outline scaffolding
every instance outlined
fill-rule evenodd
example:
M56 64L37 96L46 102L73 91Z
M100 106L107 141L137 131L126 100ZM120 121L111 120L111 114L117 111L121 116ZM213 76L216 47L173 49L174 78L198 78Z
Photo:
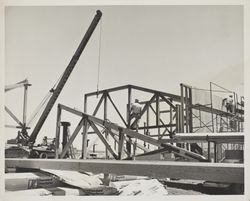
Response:
M184 132L197 133L226 133L230 132L239 133L244 131L244 97L240 97L240 101L238 98L238 95L234 92L224 88L215 83L211 82L209 89L201 89L181 84L181 90L182 110L181 112L186 120L187 124L185 125L186 129L183 129ZM226 143L209 142L205 143L197 143L204 151L206 156L216 162L224 160L225 156L226 150L239 150L243 151L244 147L242 143ZM230 105L226 105L225 102L227 101L228 97L232 97L232 102ZM227 108L229 106L232 108ZM191 122L188 124L189 120Z

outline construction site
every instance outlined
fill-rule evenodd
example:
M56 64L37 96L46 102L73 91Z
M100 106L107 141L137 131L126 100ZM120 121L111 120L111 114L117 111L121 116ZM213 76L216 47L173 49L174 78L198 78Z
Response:
M49 196L56 195L74 195L78 196L91 195L137 196L144 195L219 195L244 194L244 96L213 82L207 82L207 88L201 88L182 83L177 86L179 92L174 94L167 91L129 84L100 89L97 84L97 91L89 91L83 94L82 109L75 108L57 100L75 67L80 68L77 64L79 59L102 17L102 11L97 10L84 36L66 68L59 79L39 105L37 110L27 120L28 96L28 90L32 87L27 78L17 83L6 85L5 90L6 94L13 90L23 90L21 119L5 104L6 113L16 125L6 125L6 129L10 129L17 133L15 139L9 139L6 135L5 160L5 193L12 196L27 195ZM56 129L55 133L41 136L41 130L50 115L52 108L56 108L56 121L52 123ZM34 118L37 118L35 125L30 126ZM38 137L43 141L37 141Z

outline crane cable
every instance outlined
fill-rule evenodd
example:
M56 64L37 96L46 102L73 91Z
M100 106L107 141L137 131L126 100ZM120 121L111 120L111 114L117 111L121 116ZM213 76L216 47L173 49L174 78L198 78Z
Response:
M27 124L28 126L32 125L37 116L41 111L44 107L46 103L47 103L49 99L52 95L52 92L53 94L55 88L59 82L59 81L63 75L63 73L62 73L51 89L50 89L42 100L33 112L30 117Z
M102 18L100 21L100 25L99 40L99 45L98 60L98 65L97 80L97 99L99 94L99 90L100 74L101 58L101 47L102 31Z
M51 95L51 92L47 92L47 94L45 96L33 112L27 122L28 122L27 125L28 126L30 126L34 121L38 114L41 110L45 104L48 100Z

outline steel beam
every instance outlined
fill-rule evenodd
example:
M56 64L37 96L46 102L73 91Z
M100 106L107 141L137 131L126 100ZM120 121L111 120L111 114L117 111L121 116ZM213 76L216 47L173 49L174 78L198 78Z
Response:
M244 164L214 163L208 163L186 162L160 161L125 161L103 160L92 160L58 159L23 159L17 158L15 159L5 159L5 163L7 167L20 167L25 168L46 169L69 170L90 172L97 173L113 173L119 175L129 175L148 176L156 178L177 178L186 179L201 180L217 182L228 183L244 183Z
M145 126L142 127L139 127L138 130L147 129L153 129L162 128L173 127L177 125L175 124L163 124L165 125L160 125L158 126L156 125L143 127Z
M124 85L122 86L116 87L103 90L99 91L98 94L102 94L107 92L110 93L108 92L113 92L126 89L129 88L130 85ZM85 94L85 96L92 96L97 95L97 92L92 92Z
M170 148L168 149L176 154L189 159L194 159L200 161L206 161L208 160L204 157L200 155L172 145L170 144L164 144L148 136L146 136L131 130L131 129L121 127L116 124L106 121L100 119L94 116L89 115L75 110L66 106L62 106L61 104L61 107L69 111L71 111L77 115L78 115L85 118L94 123L102 126L103 127L110 129L113 129L118 132L119 132L121 129L123 133L130 137L132 137L140 140L145 141L153 145L158 146Z
M83 127L82 140L82 159L86 159L87 157L87 145L88 131L89 125L87 120L85 119L83 123Z
M159 93L163 96L166 96L173 99L175 101L181 102L180 101L180 96L164 92L150 89L146 88L133 85L123 85L125 86L121 86L112 88L99 91L98 93L101 94L105 93L103 92L109 92L107 93L111 92L127 89L129 88L145 92L151 93L155 94L153 93ZM90 96L97 95L97 93L97 92L93 92L85 94L86 96Z
M118 144L119 142L119 135L110 130L109 129L109 133ZM144 151L145 152L149 152L150 150L140 144L137 143L136 147L137 145L137 149L138 148ZM128 142L129 140L131 144L134 144L135 140L131 139L130 139L127 137L129 136L125 137L125 141ZM127 149L123 149L124 152L128 155L129 155L127 151L125 150Z
M180 101L180 96L164 92L150 89L146 88L133 85L131 85L131 88L134 89L146 92L155 94L156 93L163 95L161 96L166 96L173 99L175 101L181 102Z
M111 98L109 94L107 94L107 96L114 108L123 122L126 127L128 126L126 122L122 116L120 112Z
M21 121L13 114L15 113L12 113L10 109L6 106L5 105L5 110L13 119L13 120L17 122L17 124L19 124L22 128L23 126L23 125Z
M84 121L83 118L82 118L78 124L70 138L62 151L60 158L64 158L64 157L71 145L75 139L80 130L83 126Z
M130 86L128 86L128 97L127 112L127 128L131 128L131 121L130 110L132 98L132 90ZM128 156L131 156L131 147L132 141L129 135L128 137L128 141L126 143L126 147L128 154Z
M107 150L108 151L112 154L115 159L119 159L118 158L117 154L113 151L107 140L102 134L97 127L93 122L89 121L90 126L91 126L98 136L105 146Z
M166 98L160 94L159 93L160 98L166 102L169 106L175 110L176 110L176 106L170 101Z
M61 113L62 109L60 104L58 104L57 113L56 127L55 146L56 150L55 148L55 158L59 158L59 154L60 138L60 131L61 117Z
M191 106L193 108L191 109L196 109L202 111L202 112L213 113L221 116L222 117L233 117L237 120L240 121L244 121L244 118L242 117L236 117L234 114L220 110L213 108L211 110L211 107L208 107L204 105L199 104L196 104Z
M195 142L207 142L226 143L238 143L243 144L244 142L244 134L178 134L173 137L173 139L161 139L160 142L165 143L184 142L192 143Z
M151 97L150 101L145 104L141 112L141 117L146 111L148 107L149 109L149 107L152 102L156 97L156 94L155 94ZM137 116L136 118L132 124L131 125L132 128L136 123L138 119Z

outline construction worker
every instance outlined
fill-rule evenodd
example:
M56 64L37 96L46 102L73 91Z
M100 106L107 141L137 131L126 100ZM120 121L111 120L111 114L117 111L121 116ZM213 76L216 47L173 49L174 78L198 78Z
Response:
M42 146L47 146L48 142L47 139L48 141L48 139L46 135L43 139L42 144Z
M130 120L134 119L133 118L137 119L136 122L136 128L138 128L140 118L141 118L142 107L141 104L140 104L138 99L135 99L135 102L131 104L130 111Z
M134 123L133 128L136 128L137 133L138 131L139 123L142 113L141 115L142 111L142 107L141 104L140 104L138 99L135 99L135 102L131 104L130 111L130 120L131 122L133 118L136 120L135 125ZM133 160L135 159L136 151L137 143L137 139L135 139L133 146L133 154L132 158Z
M234 111L234 102L233 97L234 96L230 95L228 101L228 109L230 113L233 113Z
M232 94L231 96L230 94L228 98L224 98L222 101L222 105L226 107L226 111L232 113L233 113L234 109L234 102Z

